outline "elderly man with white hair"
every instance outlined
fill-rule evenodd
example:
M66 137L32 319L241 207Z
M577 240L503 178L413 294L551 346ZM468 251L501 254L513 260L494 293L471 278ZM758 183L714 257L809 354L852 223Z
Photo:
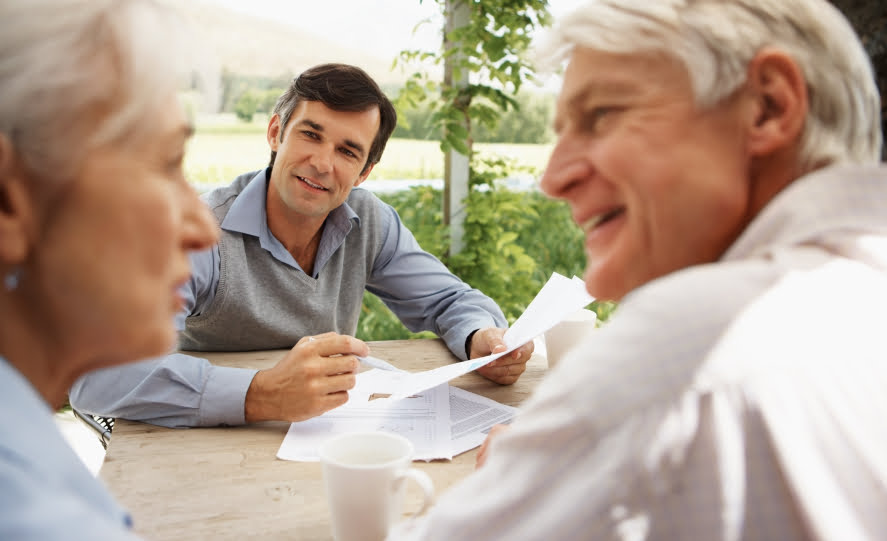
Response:
M391 539L681 539L706 540L887 539L887 335L884 331L887 292L887 169L880 165L879 99L868 58L844 16L823 0L590 0L558 23L550 53L569 60L558 102L555 126L559 137L541 184L549 195L566 200L585 235L587 288L595 297L621 301L610 323L585 338L542 383L511 427L489 441L480 470L449 491L425 517L399 525Z

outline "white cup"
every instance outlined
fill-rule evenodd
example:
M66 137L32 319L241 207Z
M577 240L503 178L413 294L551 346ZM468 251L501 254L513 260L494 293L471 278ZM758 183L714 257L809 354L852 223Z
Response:
M546 353L549 368L553 367L562 359L564 355L593 330L596 326L596 315L592 310L582 309L568 315L560 322L544 333Z
M425 472L410 467L414 450L412 443L404 437L396 434L381 432L357 432L338 435L326 440L320 447L319 451L327 497L330 509L333 536L336 541L380 541L385 538L391 526L400 519L402 514L406 479L413 479L423 491L423 504L417 515L422 513L433 503L434 495L433 483Z

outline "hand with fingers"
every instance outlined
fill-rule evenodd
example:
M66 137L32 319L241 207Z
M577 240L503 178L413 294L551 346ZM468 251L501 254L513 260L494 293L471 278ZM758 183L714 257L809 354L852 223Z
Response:
M489 456L491 442L498 437L508 429L510 425L497 424L492 427L480 448L476 457L476 469L477 469L483 466Z
M290 350L278 364L269 369L259 371L253 379L247 392L244 407L246 423L270 420L301 421L314 417L345 403L348 398L348 391L354 387L359 364L357 356L366 356L369 352L368 346L362 341L353 337L330 332L312 337L304 337Z
M505 385L515 383L526 368L526 364L529 360L534 350L534 345L532 341L478 369L477 372L494 382ZM470 348L470 358L476 358L503 351L507 348L503 339L504 334L506 329L490 327L478 330L472 338Z

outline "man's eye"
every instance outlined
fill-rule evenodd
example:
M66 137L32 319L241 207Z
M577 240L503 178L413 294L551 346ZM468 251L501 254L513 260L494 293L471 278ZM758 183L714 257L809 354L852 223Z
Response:
M306 136L312 139L319 139L319 135L316 133L312 131L305 130L305 131L301 132Z
M601 128L603 123L614 113L618 111L618 108L609 106L592 107L584 116L583 121L584 126L587 131L599 131Z
M341 148L341 152L347 156L352 158L356 158L357 157L355 153L350 150L346 148Z

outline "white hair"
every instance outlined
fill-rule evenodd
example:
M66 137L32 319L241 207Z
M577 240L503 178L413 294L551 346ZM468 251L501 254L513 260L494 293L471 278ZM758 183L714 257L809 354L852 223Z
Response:
M551 62L563 61L576 46L619 54L658 53L673 57L684 65L690 76L697 104L702 108L714 106L746 82L748 65L758 51L767 46L773 46L791 55L799 65L807 84L810 105L801 142L801 165L806 171L825 164L843 161L863 163L879 161L882 139L880 124L880 99L870 61L859 39L846 19L834 6L823 0L590 0L559 22L539 55Z
M191 39L182 19L172 10L152 0L0 0L0 133L8 136L27 167L43 178L67 178L76 171L86 150L97 145L130 141L149 127L151 116L169 104L168 100L180 89L191 68L198 65ZM88 120L101 118L100 125L89 125Z

